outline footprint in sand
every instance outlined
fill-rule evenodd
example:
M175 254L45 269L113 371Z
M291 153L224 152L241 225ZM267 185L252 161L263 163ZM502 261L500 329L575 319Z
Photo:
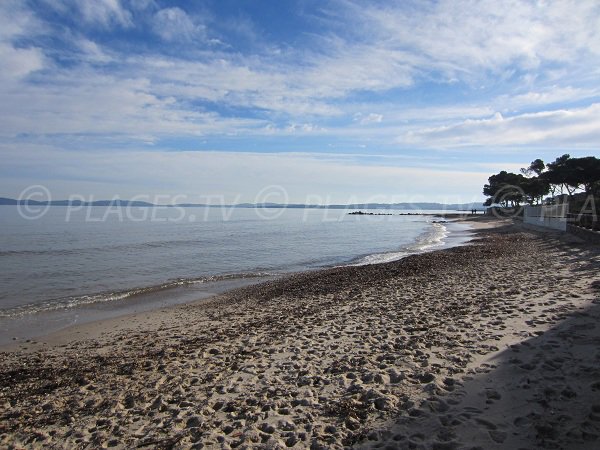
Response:
M502 431L496 430L492 430L488 432L492 440L497 443L503 443L507 437L507 433Z
M518 427L524 427L530 424L531 422L531 420L529 418L525 417L517 417L513 422L514 425Z
M485 391L485 395L487 399L486 403L492 403L497 400L500 400L502 396L499 392L493 389L486 389Z
M596 422L600 422L600 405L594 405L591 407L591 411L588 417L591 418L589 419Z
M535 369L538 366L535 364L530 363L526 363L519 366L521 369L530 371Z
M493 423L485 419L479 418L475 418L474 421L483 426L489 430L496 430L497 428L497 426Z

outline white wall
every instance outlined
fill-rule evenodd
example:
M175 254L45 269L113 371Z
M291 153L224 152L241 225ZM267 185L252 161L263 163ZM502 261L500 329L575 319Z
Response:
M525 206L524 210L523 221L524 223L566 232L567 222L567 218L568 204L560 204L562 205L542 206Z

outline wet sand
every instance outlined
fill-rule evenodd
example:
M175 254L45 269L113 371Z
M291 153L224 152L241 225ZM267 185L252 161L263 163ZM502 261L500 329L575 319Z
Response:
M115 448L341 448L351 446L369 448L597 448L600 429L600 256L597 248L497 222L479 219L479 238L470 245L413 256L395 262L370 266L329 269L235 290L212 300L119 318L69 329L36 343L15 344L0 354L0 447Z

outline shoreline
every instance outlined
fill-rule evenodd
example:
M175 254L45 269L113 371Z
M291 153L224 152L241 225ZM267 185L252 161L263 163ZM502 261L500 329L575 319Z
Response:
M55 337L74 327L78 329L86 325L95 328L94 322L104 322L186 304L195 304L204 303L237 288L285 278L292 275L306 273L314 273L332 268L358 265L384 263L389 261L378 261L363 263L358 262L370 256L386 255L377 253L355 257L351 262L340 265L336 264L315 269L286 272L278 272L271 275L242 276L229 279L226 274L223 280L159 291L148 294L136 295L126 299L102 301L70 307L24 314L11 317L0 318L0 351L8 351L20 348L37 348L55 341ZM483 226L484 216L471 216L471 221L463 220L465 215L453 213L446 215L450 223L464 223L469 225L470 229L462 231L456 230L450 232L441 245L434 244L431 248L414 252L416 254L463 245L470 239L463 237L463 233L469 234L473 229ZM438 217L438 214L420 214L431 217Z
M254 446L266 448L329 448L382 446L460 448L465 445L498 448L508 445L592 448L600 433L600 387L588 380L600 377L597 318L600 286L598 248L565 242L518 227L502 224L497 229L481 229L470 245L416 255L394 262L370 266L334 268L237 289L200 305L189 304L142 314L128 320L119 319L83 339L75 334L49 348L0 353L0 404L4 405L0 418L0 444L29 447L46 445L131 447Z
M223 280L217 283L209 282L193 290L183 287L184 292L174 301L171 295L160 292L149 295L136 296L125 300L118 300L94 303L70 308L46 311L0 319L5 322L10 320L10 324L4 326L0 333L0 351L9 351L24 347L31 348L48 345L56 341L55 337L63 334L72 334L70 330L100 327L104 324L113 321L169 308L190 304L201 304L240 287L256 284L266 280L280 278L274 275L259 277L242 277L230 280ZM77 334L85 334L85 331L77 331Z

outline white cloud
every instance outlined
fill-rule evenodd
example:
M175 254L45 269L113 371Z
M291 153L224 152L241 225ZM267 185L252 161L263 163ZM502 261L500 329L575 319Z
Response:
M74 194L110 198L116 194L126 199L141 194L152 197L157 194L184 195L186 201L200 201L207 196L224 196L225 201L257 201L257 195L268 185L281 186L287 193L290 202L348 203L355 201L372 201L393 202L430 200L446 202L478 200L482 198L479 193L489 174L485 172L472 172L454 169L409 168L390 164L363 164L344 156L329 155L324 158L308 154L275 154L219 152L124 152L112 151L108 159L105 152L71 152L39 146L34 151L0 148L10 161L3 171L18 171L24 175L17 181L2 177L0 181L0 190L8 195L17 195L25 186L22 182L29 176L39 184L47 185L54 198L64 198ZM86 173L86 180L81 180L82 170ZM43 176L44 172L53 176Z
M584 100L600 96L600 89L594 88L575 88L571 86L567 86L563 87L554 85L547 88L515 95L504 95L494 100L494 104L500 108L505 109L519 109L525 107L532 107L543 106L555 103L568 102L575 102L580 100Z
M533 71L545 61L580 64L582 54L591 68L598 61L600 33L586 26L599 18L598 8L591 2L578 2L568 5L553 3L537 6L522 3L472 2L454 2L442 1L425 7L401 8L390 6L378 8L343 2L342 20L358 30L359 40L330 35L315 37L316 52L303 52L301 65L291 64L272 55L246 57L214 54L212 61L194 62L170 59L160 68L152 68L162 82L155 85L155 89L165 95L181 95L243 107L257 108L277 114L286 114L293 117L310 116L336 116L348 113L348 107L337 101L356 91L384 91L389 89L411 87L417 78L433 70L444 73L447 81L459 78L470 80L486 78L486 70L505 76L517 69ZM526 94L514 99L511 105L523 105L528 101L539 104L570 95L567 89L556 85L553 93L538 91L539 97L526 98ZM566 10L579 19L560 21ZM140 64L150 66L153 62L142 60Z
M545 61L575 62L581 63L580 57L584 55L597 58L600 53L600 28L598 24L600 5L593 1L532 2L487 0L474 2L469 0L444 0L434 3L403 4L401 8L386 4L382 7L371 7L350 3L352 15L364 18L360 31L371 37L372 42L395 52L407 52L422 56L420 69L427 67L439 70L449 78L474 76L482 69L501 73L512 65L525 70L534 69Z
M80 38L76 44L81 52L81 56L80 57L82 61L94 63L107 63L113 61L115 59L105 52L104 49L95 42L85 38Z
M205 30L205 26L200 24L195 24L188 14L180 8L175 7L160 10L154 15L153 22L153 31L166 41L179 41L177 40L189 41L195 38L204 38Z
M313 57L312 63L296 80L296 88L310 91L313 96L325 98L337 98L342 97L354 91L383 91L396 87L407 87L413 84L414 67L419 64L420 56L405 52L392 50L375 45L354 44L342 41L337 41L328 45L329 55Z
M374 113L370 113L366 116L361 113L356 113L354 119L355 117L355 121L357 121L361 124L366 125L364 124L381 123L383 119L383 115L381 114Z
M86 22L99 25L105 27L109 27L115 24L125 28L133 25L131 13L122 5L120 0L95 0L93 1L75 1L75 5L80 11L83 18Z
M0 71L0 79L9 79L22 78L35 71L42 69L44 66L45 59L41 50L37 48L28 48L18 49L11 46L0 43L0 61L2 61L2 68Z
M6 82L13 81L25 77L31 73L43 68L47 62L42 50L34 46L15 45L13 41L33 33L39 32L45 28L30 12L24 9L22 4L18 2L8 0L0 4L0 79Z
M284 52L274 44L266 44L245 54L191 44L205 41L207 30L202 22L176 7L159 10L153 2L142 0L126 4L140 17L154 21L155 31L165 40L176 41L198 57L195 61L156 53L125 54L75 33L69 69L52 63L40 47L19 47L12 41L25 33L34 36L33 15L21 7L10 21L0 13L0 55L4 62L2 70L5 77L22 78L45 67L46 73L34 84L22 83L17 86L0 86L0 130L5 134L33 133L130 135L133 140L155 141L157 135L247 134L300 131L352 137L375 138L375 130L382 141L402 134L401 142L427 147L469 145L494 139L516 145L521 135L524 143L562 141L563 134L535 128L547 125L540 119L526 121L521 109L575 100L597 101L598 89L577 85L570 77L577 66L577 77L587 72L587 86L596 85L600 52L599 3L591 1L538 2L450 1L366 4L341 0L331 18L336 24L310 39L310 46ZM510 76L519 77L518 90L511 85L496 98L484 98L458 105L436 104L436 99L421 107L397 94L418 87L421 80L453 84L456 80L485 85ZM64 0L47 3L64 12L77 9L85 22L107 28L136 26L131 12L118 0L83 2ZM582 130L577 142L595 139L594 132L571 123L564 127L567 134ZM375 92L380 96L371 103L357 104L352 98ZM223 117L207 108L209 102L233 110ZM488 118L496 110L513 117L498 122ZM111 63L110 70L96 71L89 65ZM381 100L389 90L397 90L395 99ZM246 25L249 34L257 35L250 23ZM286 130L286 124L300 124ZM585 117L576 114L575 122ZM253 118L245 118L249 109Z
M397 140L401 143L415 145L424 145L431 148L439 147L446 148L466 146L489 147L538 145L563 147L566 145L596 148L600 139L600 104L596 103L584 108L552 110L535 113L522 114L505 118L499 112L490 118L475 120L468 120L448 126L411 130Z
M240 129L264 126L264 122L240 118L223 119L213 112L191 111L180 107L173 97L158 97L151 92L151 83L144 78L124 80L108 76L99 76L95 72L81 71L76 79L71 72L55 79L56 87L30 86L26 91L0 86L0 95L3 100L0 104L0 134L8 136L24 133L36 135L55 134L80 134L105 135L109 137L128 136L134 139L142 135L146 141L149 133L158 136L165 134L196 136L206 134L217 134Z
M61 14L71 16L76 15L88 25L93 25L102 28L110 29L115 26L126 28L133 26L133 17L131 12L122 4L121 0L91 0L87 1L83 0L37 0L44 3L46 7L51 8ZM135 6L139 3L140 8L146 2L137 0L129 0L129 2Z
M26 10L22 2L14 0L3 0L0 4L0 41L10 41L11 39L39 31L44 28L42 23L40 23L30 11Z
M114 77L128 78L124 81L141 73L150 75L148 90L158 97L169 97L187 103L196 100L215 102L245 108L256 108L277 114L289 114L296 117L309 116L328 116L341 114L340 108L312 96L308 85L300 90L295 86L291 76L279 71L251 67L248 61L229 60L216 58L207 62L191 61L161 57L136 56L128 58L123 62L122 73L115 73ZM81 77L76 71L71 70L72 77Z

